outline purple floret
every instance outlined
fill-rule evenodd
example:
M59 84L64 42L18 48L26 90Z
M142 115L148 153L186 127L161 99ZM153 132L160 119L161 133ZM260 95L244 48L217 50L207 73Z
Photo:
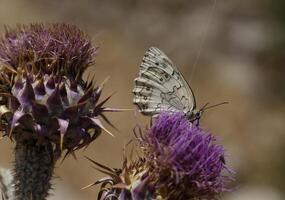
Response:
M222 192L227 191L227 184L230 179L230 175L225 176L225 172L229 172L224 162L225 150L221 145L216 144L216 140L214 136L206 132L198 126L188 121L185 117L183 113L168 113L166 112L161 114L154 122L152 126L146 135L143 143L144 147L147 152L150 163L153 163L154 172L158 180L157 183L157 187L168 187L169 190L175 190L172 192L167 192L168 199L174 198L178 199L201 198L213 199Z
M31 64L44 71L44 73L49 73L54 70L60 71L64 71L65 75L67 73L74 78L77 74L82 75L83 71L94 62L94 56L98 48L93 47L88 36L75 26L62 23L56 23L54 24L42 24L20 25L16 28L6 28L6 32L0 41L0 61L15 68L20 67L24 67L28 64Z

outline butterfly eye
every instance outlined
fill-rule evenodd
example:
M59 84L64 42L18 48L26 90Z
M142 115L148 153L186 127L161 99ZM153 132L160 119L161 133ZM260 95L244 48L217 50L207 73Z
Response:
M158 79L162 82L163 82L163 78Z
M144 96L144 100L147 100L147 98L148 97Z
M155 63L158 67L159 63L158 62Z

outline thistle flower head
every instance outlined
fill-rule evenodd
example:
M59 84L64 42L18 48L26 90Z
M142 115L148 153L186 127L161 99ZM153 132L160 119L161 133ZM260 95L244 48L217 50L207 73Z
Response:
M104 107L105 102L109 99L109 97L103 101L99 101L103 86L93 87L92 83L81 85L75 81L64 76L41 74L35 75L26 71L22 72L18 70L18 72L14 79L14 83L10 93L2 93L2 98L7 100L1 106L1 111L2 126L9 135L13 137L18 141L36 139L38 144L49 142L54 142L57 152L66 148L69 152L87 145L98 137L101 132L101 129L105 129L100 121L99 116L108 121L104 115L104 112L113 111L111 109Z
M155 182L156 189L159 195L166 199L215 199L221 193L227 190L226 185L230 177L225 177L223 173L228 171L224 161L224 156L225 152L223 147L215 143L216 141L213 135L207 133L195 124L191 123L184 117L183 113L165 113L160 114L142 140L142 145L144 149L148 163L151 167Z
M62 23L57 23L53 24L40 24L20 25L16 28L6 28L6 32L0 41L0 61L3 63L16 69L19 67L24 67L28 64L34 65L38 70L40 69L45 73L50 74L54 71L59 71L63 75L75 78L77 76L81 76L85 69L94 62L94 58L97 48L93 47L87 35L75 26Z
M223 192L228 191L227 186L228 182L232 180L232 175L230 170L226 167L224 159L225 149L220 145L216 144L216 140L211 134L207 133L194 123L189 122L183 113L173 113L163 112L155 120L151 127L143 134L140 128L135 130L135 135L140 145L141 154L136 161L125 162L121 170L113 171L109 168L93 161L99 168L98 170L109 175L91 185L101 184L101 192L97 200L171 200L216 199Z
M82 73L94 60L94 55L97 49L92 47L91 43L81 31L74 26L63 24L32 24L34 25L20 26L15 29L8 30L5 35L0 41L0 58L2 62L0 76L1 87L0 88L0 107L1 129L17 141L26 141L33 140L33 143L42 144L52 142L54 147L54 152L59 153L65 149L70 152L88 145L91 142L96 139L104 128L99 117L109 123L103 112L114 111L114 109L103 107L108 98L103 101L99 100L104 84L95 87L93 81L84 82L81 77Z
M137 159L129 162L125 158L123 166L121 169L113 169L98 163L95 161L88 158L95 166L96 169L108 176L101 179L85 187L86 188L91 186L100 184L101 188L97 199L100 200L150 200L154 199L154 188L148 175L148 170L146 161L144 158L138 157Z

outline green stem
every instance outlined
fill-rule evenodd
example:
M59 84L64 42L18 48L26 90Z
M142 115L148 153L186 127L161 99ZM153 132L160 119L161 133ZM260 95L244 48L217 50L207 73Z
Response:
M35 140L31 140L29 141L22 141L16 142L15 157L15 173L14 177L15 189L15 200L45 200L49 193L51 187L51 183L50 183L53 173L55 161L54 158L52 145L50 143L43 145L37 145Z

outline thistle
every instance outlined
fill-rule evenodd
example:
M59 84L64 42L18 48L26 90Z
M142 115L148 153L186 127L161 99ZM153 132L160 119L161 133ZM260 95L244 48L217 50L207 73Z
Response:
M216 140L214 136L206 132L194 123L190 123L184 116L183 113L169 113L165 112L159 116L143 138L141 143L149 162L154 177L157 194L163 199L175 199L179 200L190 199L216 199L222 193L228 190L227 185L232 179L232 174L225 164L225 149L220 145L216 144Z
M98 195L97 200L150 200L154 199L154 187L149 176L149 171L147 163L145 158L141 157L137 157L135 160L128 162L129 161L125 158L121 169L113 168L113 169L99 163L89 158L86 158L94 164L94 168L108 176L101 179L83 188L84 189L96 185L101 185L100 191Z
M16 200L45 200L51 186L50 181L56 161L64 150L68 151L66 155L70 154L79 149L87 146L100 135L102 129L106 130L102 124L100 117L110 123L103 113L116 110L104 107L105 102L111 97L99 102L104 83L95 87L93 81L84 82L81 75L89 65L94 62L94 57L96 50L91 44L86 35L74 26L63 24L34 24L27 26L20 26L15 29L7 30L0 43L0 60L2 61L0 77L1 85L1 99L0 103L1 121L1 128L11 139L16 141L15 156L15 174L14 179Z
M109 176L94 183L101 184L101 193L106 194L105 196L100 195L97 199L106 200L112 199L129 200L172 200L217 199L224 192L229 191L228 184L232 179L232 173L227 167L225 163L225 152L223 147L217 144L214 136L206 132L194 123L189 122L183 113L169 113L165 112L160 114L155 120L152 126L143 135L140 129L136 132L136 137L139 142L142 154L137 161L131 161L128 165L126 161L121 170L116 170L117 174L106 167L94 162L99 168L98 170Z
M57 23L53 24L40 24L20 25L15 28L6 27L5 35L0 40L0 61L4 64L12 67L16 69L19 67L24 67L31 62L38 70L41 69L45 73L49 74L57 70L62 75L74 78L80 78L85 70L94 63L94 58L98 48L93 47L88 36L82 31L76 27L77 26L61 23Z

